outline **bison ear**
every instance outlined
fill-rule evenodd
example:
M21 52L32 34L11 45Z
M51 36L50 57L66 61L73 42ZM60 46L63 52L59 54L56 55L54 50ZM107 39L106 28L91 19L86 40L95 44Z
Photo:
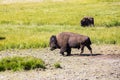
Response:
M50 41L55 41L53 42L57 43L57 40L55 35L52 35L50 39Z

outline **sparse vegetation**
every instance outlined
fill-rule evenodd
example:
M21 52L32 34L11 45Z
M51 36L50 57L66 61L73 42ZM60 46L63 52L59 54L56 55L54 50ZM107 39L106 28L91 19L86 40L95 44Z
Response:
M54 67L57 68L62 68L59 62L55 62L57 63L54 63Z
M33 57L28 56L26 57L22 57L16 56L14 57L6 57L0 60L0 71L11 70L15 71L22 70L32 70L30 69L40 68L45 69L45 64L43 60L41 59L40 59Z

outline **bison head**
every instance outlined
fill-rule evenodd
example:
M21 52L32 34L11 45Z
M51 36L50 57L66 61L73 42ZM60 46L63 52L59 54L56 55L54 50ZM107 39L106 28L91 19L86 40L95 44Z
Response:
M55 35L52 35L50 38L50 44L49 42L50 48L50 50L53 50L57 48L57 40Z

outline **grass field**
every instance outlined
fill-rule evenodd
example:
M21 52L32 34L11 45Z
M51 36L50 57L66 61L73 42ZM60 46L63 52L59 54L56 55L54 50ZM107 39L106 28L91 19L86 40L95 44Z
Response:
M36 24L39 25L47 25L45 24L52 25L50 24L59 25L79 25L79 21L85 16L93 16L95 19L95 25L98 26L109 26L107 27L114 26L120 26L120 4L119 0L106 0L107 1L106 3L105 0L75 0L67 0L59 2L56 0L55 1L57 2L53 2L49 0L46 0L42 2L28 3L19 3L5 4L1 4L0 7L0 24L10 24L21 25L19 24L26 25ZM114 1L112 2L110 2L110 1ZM14 1L16 0L12 0Z
M0 0L0 38L5 37L5 39L4 40L0 40L0 50L11 49L16 49L35 48L41 48L48 47L49 39L49 37L53 34L58 34L59 32L66 31L74 32L90 36L91 39L94 44L120 44L120 1L118 0L58 0L43 0L40 2L25 2L9 3L8 1L9 4L2 3L3 0ZM95 18L95 27L87 28L82 28L79 24L80 20L85 16L91 16Z

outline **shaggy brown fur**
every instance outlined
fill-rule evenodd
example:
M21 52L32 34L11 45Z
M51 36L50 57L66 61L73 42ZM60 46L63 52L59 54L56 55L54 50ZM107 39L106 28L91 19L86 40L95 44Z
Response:
M92 26L90 25L94 26L94 18L92 17L84 17L81 21L81 26L85 27L86 26Z
M77 49L81 48L81 55L83 53L85 45L90 51L92 55L92 48L90 47L91 43L90 38L87 36L82 35L74 33L68 32L61 32L63 33L59 33L59 34L55 36L56 35L52 35L50 38L50 46L51 50L53 50L57 48L61 49L60 50L60 52L63 56L65 51L66 53L67 51L67 56L71 54L71 48L79 48Z

